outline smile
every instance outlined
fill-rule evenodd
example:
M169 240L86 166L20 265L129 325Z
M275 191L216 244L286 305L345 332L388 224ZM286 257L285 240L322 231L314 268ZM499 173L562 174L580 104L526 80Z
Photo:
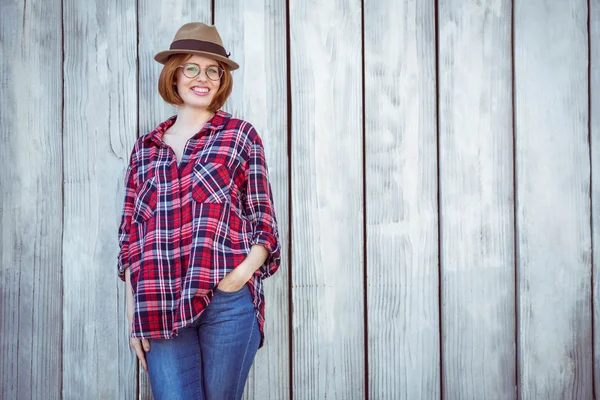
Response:
M194 93L198 95L203 96L207 95L209 93L209 89L205 87L192 87L191 89Z

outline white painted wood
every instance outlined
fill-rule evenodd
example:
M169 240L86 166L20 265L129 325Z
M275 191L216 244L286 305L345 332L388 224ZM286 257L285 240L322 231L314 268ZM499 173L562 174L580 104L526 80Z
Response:
M594 327L594 367L595 398L600 399L600 0L591 0L589 4L590 8L590 44L590 83L591 107L590 111L591 125L591 152L592 202L593 260L593 305Z
M150 382L148 374L144 370L140 363L139 366L139 400L153 400L153 395L152 395Z
M192 1L180 0L170 0L158 2L147 0L139 0L138 5L138 33L139 37L138 48L139 78L139 136L143 135L154 129L158 124L176 113L176 108L165 103L158 93L157 85L162 65L154 60L154 55L160 51L168 49L177 31L183 24L196 21L211 24L211 0ZM140 365L140 397L147 400L152 398L151 390L147 374Z
M588 140L588 69L587 2L583 0L564 2L548 2L540 0L516 0L514 13L516 150L518 267L519 305L518 309L519 399L592 399L592 354L590 187L590 170Z
M0 249L0 399L60 399L61 363L61 306L62 178L61 109L62 87L61 24L61 3L55 0L45 1L31 0L2 2L0 6L0 91L2 95L0 111L0 191L0 219L2 234Z
M312 2L292 0L290 4L292 132L292 219L293 375L292 380L294 399L363 399L365 387L363 261L363 194L361 38L361 1L343 1Z
M65 0L63 4L65 89L64 94L64 222L63 265L64 292L63 297L63 397L68 399L77 398L134 398L136 394L136 363L129 351L125 313L124 285L117 277L116 256L118 252L117 231L122 209L124 175L137 131L136 16L136 1L98 0L92 5L72 0Z
M282 261L277 273L264 281L266 302L265 343L257 354L248 378L244 396L245 399L284 399L289 397L290 387L289 321L288 266L287 258L289 217L288 212L288 188L289 182L287 144L287 111L286 18L285 2L278 0L246 1L241 0L222 0L215 3L215 24L232 59L240 64L240 68L232 73L234 81L232 94L223 108L235 117L247 120L254 126L263 140L280 232L280 243L282 251Z
M439 145L441 242L442 334L443 385L445 398L512 399L516 398L515 293L512 92L511 19L511 1L497 0L482 2L466 2L458 0L445 0L438 3L439 51Z
M365 17L365 109L366 126L365 141L366 160L367 254L368 359L369 399L432 399L440 397L438 270L437 146L436 119L435 10L433 1L395 3L367 0L364 5Z

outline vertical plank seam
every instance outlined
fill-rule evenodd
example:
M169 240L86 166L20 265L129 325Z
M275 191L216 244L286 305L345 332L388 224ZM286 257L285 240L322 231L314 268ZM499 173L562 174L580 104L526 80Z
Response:
M20 309L21 311L21 275L22 263L19 263L18 283L17 298L17 332L18 330L17 341L16 353L17 361L16 370L16 375L15 379L13 383L16 382L16 387L15 389L18 399L19 397L19 387L20 389L19 380L21 363L19 362L20 356L21 333L20 329L21 327L20 323L21 317ZM22 55L24 48L25 27L26 21L26 3L24 3L22 21L20 46ZM62 1L61 3L61 25L62 23ZM22 245L20 240L19 246ZM15 387L11 385L11 389Z
M366 112L365 107L366 103L365 86L365 0L360 0L360 24L361 60L362 110L362 175L363 215L363 319L364 330L363 337L365 380L365 399L369 400L369 311L367 299L368 295L367 276L367 171L366 130Z
M210 3L211 11L211 25L215 26L215 0L211 0L211 5Z
M365 15L364 0L361 0L361 78L362 92L361 96L362 106L362 170L363 222L363 317L364 331L363 335L364 359L364 398L368 400L369 396L369 380L368 335L368 304L367 265L367 208L366 185L366 112L365 107L366 103L365 86Z
M289 377L289 399L293 400L293 363L294 359L293 346L293 303L292 280L292 225L293 221L292 174L292 100L291 77L291 52L290 48L291 44L290 35L290 5L289 0L285 0L285 7L286 41L286 75L287 105L287 145L288 167L288 258L287 256L288 264L288 343Z
M140 138L140 73L139 44L140 40L139 19L139 0L135 0L136 29L136 79L137 85L136 124L137 138ZM141 371L139 359L135 355L135 371L136 383L135 381L136 398L142 400L140 376ZM126 344L129 345L129 338ZM127 293L125 293L125 297L127 297ZM125 292L128 290L125 287Z
M27 0L24 0L23 5L23 9L22 28L22 37L25 36L26 17L27 4ZM61 20L62 18L62 1L61 3Z
M16 355L17 362L16 369L16 374L15 378L11 383L10 389L13 389L14 393L16 390L17 398L19 398L19 389L18 380L20 373L20 367L21 363L19 362L20 354L19 350L20 348L21 337L20 326L21 312L20 314L21 304L21 275L20 270L22 265L20 262L20 266L18 276L17 302L16 314L17 314L16 318L17 328L18 334L16 340L17 340ZM62 385L62 377L61 379L61 387ZM61 347L61 354L62 352L62 345ZM61 390L61 396L62 394L62 388ZM62 364L61 367L62 370Z
M64 249L65 207L65 193L64 156L65 152L64 148L65 116L65 102L64 98L65 90L65 47L64 40L65 36L64 31L64 0L61 0L60 4L61 24L61 70L62 76L61 111L61 174L62 178L61 187L61 197L62 205L61 210L62 214L61 221L61 249L60 253L61 257L59 262L60 268L60 303L59 307L61 315L61 324L59 328L60 339L59 362L59 397L64 398L63 389L64 391L64 385L63 381L64 375L63 353L64 349L64 326L65 322L64 317L64 276L63 253Z
M444 400L443 364L443 347L442 290L442 253L441 255L442 246L441 223L442 225L441 210L440 170L440 118L439 67L439 20L438 16L439 10L439 5L438 0L434 0L434 18L435 32L434 36L435 56L435 79L436 123L436 138L437 180L437 204L438 252L438 324L439 346L439 368L440 400Z
M17 303L17 329L18 333L17 338L16 355L17 361L16 370L16 375L14 380L11 384L11 389L15 388L14 391L16 391L17 397L19 399L19 391L20 385L18 384L19 380L20 370L21 363L19 362L20 356L21 331L20 330L21 324L20 326L21 315L20 311L21 307L21 270L22 262L20 265L18 276ZM24 48L23 39L25 36L26 12L26 3L24 3L23 11L22 24L21 30L22 30L20 45L22 54ZM61 23L62 21L62 2L61 4ZM16 388L13 386L16 381Z
M511 99L512 103L511 112L512 122L513 178L513 241L514 285L514 314L515 328L514 335L515 357L515 367L514 371L515 387L515 398L519 400L519 381L520 377L519 362L519 331L520 327L519 318L519 287L518 270L519 262L518 241L517 192L518 188L517 181L517 164L516 117L516 93L515 68L515 0L511 0Z
M35 331L34 320L36 311L35 302L35 293L36 271L35 259L33 263L31 296L32 301L31 314L31 343L30 345L31 353L29 370L31 374L29 381L30 385L30 400L34 400L33 393L35 389L35 382L37 373L38 372L34 373L34 364L33 357L35 340L34 329ZM35 258L35 253L38 247L34 244L33 252ZM61 254L63 250L61 243ZM63 201L63 210L64 208L64 199ZM64 219L64 212L63 217Z
M587 29L588 51L588 128L588 149L590 168L590 182L589 186L590 206L590 240L591 280L591 294L590 298L591 306L591 330L592 374L592 397L596 399L595 374L595 331L594 327L595 323L594 312L594 234L593 213L594 209L593 204L593 168L592 145L592 124L591 120L592 110L592 93L591 89L592 69L592 54L591 50L592 46L591 29L591 1L587 0Z

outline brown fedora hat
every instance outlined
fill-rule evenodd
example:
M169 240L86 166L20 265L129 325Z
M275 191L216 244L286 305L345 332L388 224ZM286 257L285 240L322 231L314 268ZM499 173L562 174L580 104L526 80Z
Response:
M216 28L216 27L197 22L192 22L184 25L178 30L168 50L157 53L154 58L158 63L165 64L170 55L183 53L190 54L195 54L208 57L222 62L229 66L230 70L235 70L240 67L237 63L229 59L230 53L227 53L223 45L222 40Z

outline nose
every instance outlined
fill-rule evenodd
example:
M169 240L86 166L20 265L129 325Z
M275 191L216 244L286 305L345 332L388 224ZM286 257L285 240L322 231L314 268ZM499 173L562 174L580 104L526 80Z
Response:
M201 69L199 73L196 77L196 80L199 81L205 82L207 78L206 73L206 71Z

